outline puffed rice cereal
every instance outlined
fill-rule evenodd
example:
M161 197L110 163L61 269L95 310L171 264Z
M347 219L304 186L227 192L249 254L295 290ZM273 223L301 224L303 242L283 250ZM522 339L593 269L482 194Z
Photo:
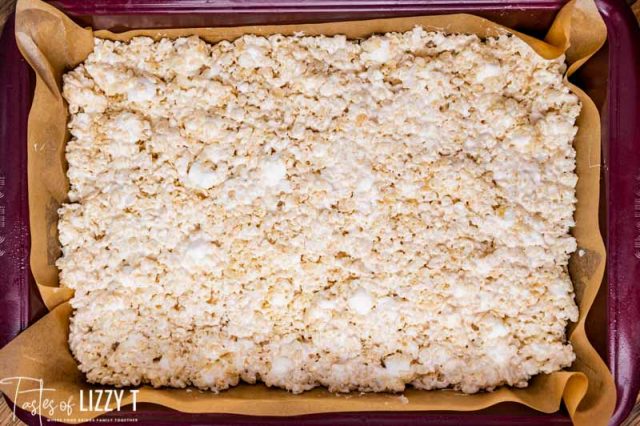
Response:
M60 208L59 234L63 255L58 261L61 284L75 291L69 343L88 382L121 386L142 384L222 390L245 380L300 392L322 385L333 391L402 391L407 384L420 389L454 388L468 394L506 384L523 388L531 376L568 367L575 357L565 335L566 324L579 316L566 263L577 244L570 234L576 197L575 151L572 146L580 104L563 81L564 59L544 60L519 38L507 35L482 40L473 35L448 35L419 28L352 41L343 36L247 36L210 45L196 37L157 40L138 36L127 43L95 39L95 49L85 62L64 76L64 96L69 105L71 138L66 147L70 188L68 201Z

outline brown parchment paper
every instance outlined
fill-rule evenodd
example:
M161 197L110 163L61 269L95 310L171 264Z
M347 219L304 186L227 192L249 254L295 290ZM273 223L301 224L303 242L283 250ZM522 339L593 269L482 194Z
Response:
M92 50L93 36L126 41L139 34L156 38L196 35L209 42L234 39L244 34L291 34L301 31L309 35L344 34L351 38L365 37L373 33L408 30L417 25L450 33L472 33L484 38L510 32L522 38L544 58L553 58L565 53L569 64L567 75L572 73L604 44L606 37L606 28L592 0L571 0L558 14L544 41L521 34L481 18L463 14L385 19L317 24L130 31L120 34L81 28L56 9L39 0L20 0L17 5L16 38L24 56L36 72L36 87L28 125L28 161L31 244L31 267L43 299L51 312L20 335L0 351L0 389L19 407L32 400L23 391L35 388L30 380L16 381L15 377L38 378L47 390L43 397L53 400L53 410L43 409L34 413L68 422L84 421L100 415L100 411L82 411L78 401L82 391L86 409L89 389L105 389L85 383L67 345L71 290L58 287L58 272L54 264L60 253L57 237L57 209L66 198L68 183L65 174L64 146L68 138L66 129L67 111L60 91L62 74L82 62ZM338 395L319 389L296 395L259 385L242 385L219 394L171 389L139 388L135 401L156 403L185 412L207 412L281 416L328 412L371 411L477 410L502 402L517 402L547 413L557 411L562 400L574 422L583 425L605 425L613 411L615 403L615 386L607 367L588 341L585 330L585 320L603 278L605 253L598 225L600 158L600 119L595 105L579 88L571 86L584 105L577 122L579 130L574 143L577 153L577 205L573 232L584 255L571 257L570 268L581 316L567 331L578 358L569 370L536 376L525 389L500 388L493 392L468 395L452 391L421 391L408 388L404 393L405 399L393 394L360 394ZM127 390L122 404L133 403L133 395ZM71 409L62 410L61 401L71 401Z

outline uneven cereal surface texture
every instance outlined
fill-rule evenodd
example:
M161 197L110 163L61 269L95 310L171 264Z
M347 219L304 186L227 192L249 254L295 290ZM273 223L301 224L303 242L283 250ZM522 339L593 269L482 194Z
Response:
M423 390L450 387L469 393L502 385L525 386L532 375L568 367L575 358L564 328L578 316L566 263L577 244L568 231L573 224L576 185L574 139L580 104L563 82L564 58L544 61L517 37L505 36L483 40L471 35L447 35L418 29L352 41L343 37L251 36L211 45L195 37L156 41L136 37L128 44L95 39L95 50L82 65L64 75L64 95L69 104L71 140L67 144L69 199L60 209L59 235L64 255L57 261L62 285L75 289L69 347L90 382L116 385L191 386L218 391L244 380L299 392L322 385L333 391L402 391L407 384Z

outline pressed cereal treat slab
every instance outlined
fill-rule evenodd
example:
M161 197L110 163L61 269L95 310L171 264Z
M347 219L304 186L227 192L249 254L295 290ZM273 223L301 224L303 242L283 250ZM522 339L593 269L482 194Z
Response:
M95 48L83 64L64 76L63 93L69 104L71 138L66 147L70 185L69 200L60 210L59 228L63 254L58 262L61 284L75 291L69 344L89 382L118 385L193 386L218 391L240 382L260 382L298 392L322 385L333 391L402 391L408 383L419 389L456 388L468 394L503 384L524 387L531 376L568 367L575 357L564 333L568 322L579 317L566 264L576 245L570 233L576 196L575 152L572 146L580 104L563 79L564 57L544 59L519 38L507 35L482 40L474 35L447 35L418 28L351 41L344 36L251 36L209 45L196 37L173 40L138 37L126 43L95 39Z

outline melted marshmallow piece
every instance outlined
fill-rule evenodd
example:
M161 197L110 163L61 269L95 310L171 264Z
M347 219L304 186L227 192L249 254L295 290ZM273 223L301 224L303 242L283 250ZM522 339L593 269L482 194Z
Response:
M358 289L348 300L349 308L361 315L365 315L370 312L373 306L373 300L370 295L366 290L362 289Z
M216 185L218 185L224 182L226 178L226 174L223 169L223 167L218 167L215 169L206 164L199 162L193 163L189 169L187 177L187 182L195 188L208 189Z
M286 174L287 170L285 164L280 160L276 159L274 160L269 160L264 163L261 168L261 183L268 187L273 187L277 186L286 178Z
M478 69L476 76L476 82L482 82L487 79L497 77L501 75L501 69L499 65L491 63L488 63Z

